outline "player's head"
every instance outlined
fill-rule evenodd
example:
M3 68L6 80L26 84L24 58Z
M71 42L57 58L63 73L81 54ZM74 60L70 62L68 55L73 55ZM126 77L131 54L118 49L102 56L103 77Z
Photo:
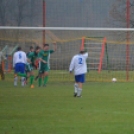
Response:
M21 46L18 46L17 51L21 51L22 50Z
M40 47L38 46L35 47L35 51L37 54L40 50Z
M33 46L29 46L31 47L29 48L32 53L34 50Z
M83 54L87 52L84 50L82 50L78 53Z
M49 48L49 44L43 44L43 48L44 50L48 50Z

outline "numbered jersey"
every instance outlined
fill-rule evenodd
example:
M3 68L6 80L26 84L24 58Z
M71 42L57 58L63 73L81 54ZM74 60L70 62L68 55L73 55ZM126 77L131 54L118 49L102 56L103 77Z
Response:
M15 64L19 63L23 63L26 64L27 62L26 53L22 51L18 51L14 53L13 58L13 67L15 67Z
M75 55L72 59L70 64L69 71L74 71L74 74L77 75L83 74L87 73L87 67L86 60L88 56L88 53L84 53L86 54L81 54Z

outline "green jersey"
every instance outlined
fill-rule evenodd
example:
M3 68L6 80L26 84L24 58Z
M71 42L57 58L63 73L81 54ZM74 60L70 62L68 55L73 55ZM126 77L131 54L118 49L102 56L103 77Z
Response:
M41 50L39 53L39 58L40 58L46 61L47 63L48 64L49 64L50 56L50 54L54 52L54 50L46 50L48 51Z
M38 54L35 52L30 52L27 56L27 58L31 61L29 62L34 63L37 58L38 58Z
M38 58L38 54L35 52L30 52L27 54L27 58L30 60L30 64L29 61L26 65L26 72L31 72L35 66L35 60Z
M39 52L39 58L40 58L47 62L47 63L40 62L39 65L39 72L42 73L43 73L50 70L50 66L49 62L50 58L50 53L51 55L54 51L55 50L50 50L46 51L42 50Z

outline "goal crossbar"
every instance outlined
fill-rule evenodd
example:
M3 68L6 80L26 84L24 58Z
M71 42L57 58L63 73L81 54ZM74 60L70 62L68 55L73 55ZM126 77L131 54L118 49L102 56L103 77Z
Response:
M77 30L75 31L80 30L84 30L99 31L134 31L134 28L106 28L100 27L102 28L98 27L24 27L10 26L0 26L0 29L3 30L11 30L9 29L14 30Z

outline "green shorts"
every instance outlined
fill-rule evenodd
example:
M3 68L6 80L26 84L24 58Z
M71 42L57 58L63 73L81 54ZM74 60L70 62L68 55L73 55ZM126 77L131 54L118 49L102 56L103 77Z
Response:
M33 68L32 64L27 63L26 66L26 72L30 72L34 69Z
M39 73L42 73L47 72L51 69L50 68L48 64L44 64L42 62L39 66Z

